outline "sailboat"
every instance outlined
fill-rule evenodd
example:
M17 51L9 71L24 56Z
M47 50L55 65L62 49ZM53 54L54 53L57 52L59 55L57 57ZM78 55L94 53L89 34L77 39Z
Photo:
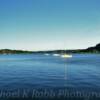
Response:
M62 53L61 56L63 58L71 58L73 56L70 54L68 54L65 52L66 53Z
M71 58L73 56L70 54L61 54L61 57L64 58Z

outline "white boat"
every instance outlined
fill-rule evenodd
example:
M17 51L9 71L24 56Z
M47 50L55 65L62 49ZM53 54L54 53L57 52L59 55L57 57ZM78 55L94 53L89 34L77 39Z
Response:
M64 58L71 58L73 56L69 54L62 54L61 57Z
M47 54L43 54L47 56L51 54L45 53Z
M58 54L53 54L53 56L61 56Z

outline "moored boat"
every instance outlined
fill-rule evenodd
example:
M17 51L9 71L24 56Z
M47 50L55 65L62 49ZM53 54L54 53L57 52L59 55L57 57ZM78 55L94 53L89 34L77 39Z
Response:
M71 58L73 56L70 54L62 54L61 57L64 58Z
M60 56L60 54L53 54L53 56Z

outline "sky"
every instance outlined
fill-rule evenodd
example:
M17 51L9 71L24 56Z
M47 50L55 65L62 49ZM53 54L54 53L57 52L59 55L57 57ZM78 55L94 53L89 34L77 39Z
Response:
M0 49L12 49L33 50L45 50L66 49L80 49L85 48L96 45L98 43L100 43L100 0L0 0Z

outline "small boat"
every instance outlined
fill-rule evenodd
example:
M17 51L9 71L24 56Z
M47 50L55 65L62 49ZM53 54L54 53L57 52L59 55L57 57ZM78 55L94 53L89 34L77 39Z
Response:
M53 54L53 56L61 56L58 54Z
M47 54L43 54L47 56L51 54L45 53Z
M64 58L71 58L73 56L69 54L62 54L61 57Z

